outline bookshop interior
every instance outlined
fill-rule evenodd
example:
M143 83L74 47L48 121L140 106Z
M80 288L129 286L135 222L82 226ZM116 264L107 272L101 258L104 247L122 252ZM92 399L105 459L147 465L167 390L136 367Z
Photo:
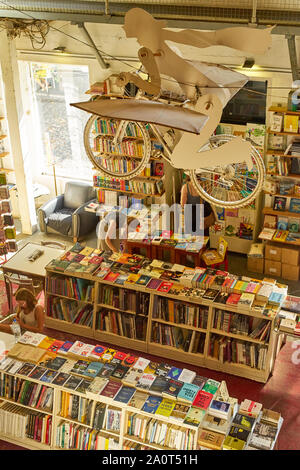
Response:
M300 450L300 65L300 3L295 0L253 0L188 2L184 0L107 1L91 0L56 1L54 9L48 1L14 2L0 2L0 433L0 450L142 450L146 451L255 450Z

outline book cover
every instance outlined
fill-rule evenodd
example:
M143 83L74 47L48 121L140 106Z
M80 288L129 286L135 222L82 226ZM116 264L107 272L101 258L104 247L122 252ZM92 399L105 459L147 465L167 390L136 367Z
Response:
M37 366L27 375L31 378L36 379L40 379L41 377L47 370L45 367Z
M287 199L285 197L275 196L274 199L273 209L277 211L285 211L286 207L286 205Z
M181 401L192 404L194 401L196 396L199 391L199 387L197 385L190 383L184 383L176 398L180 401Z
M203 388L203 390L212 394L213 395L216 393L220 385L220 382L212 379L208 379L206 382L206 383Z
M156 394L159 395L167 389L168 385L168 380L166 377L160 376L156 376L156 377L149 390L152 394Z
M59 373L58 373L52 382L52 384L56 385L63 386L65 383L70 377L70 375L66 373L61 372Z
M226 302L227 305L237 305L240 299L241 295L242 294L235 293L231 293L228 298Z
M103 367L104 365L103 363L93 361L95 362L90 362L87 367L83 372L83 375L91 378L95 378L99 373Z
M117 401L128 404L131 399L136 392L136 390L135 388L123 385L122 387L117 394L114 399L116 401Z
M72 390L76 390L79 385L82 381L83 380L82 378L77 376L73 376L71 375L69 379L65 382L63 386L68 389Z
M179 392L183 385L183 384L184 383L174 379L168 379L168 386L164 392L162 392L162 395L168 398L177 398L177 396Z
M100 359L101 357L107 349L108 348L101 345L97 344L90 353L89 357L97 359Z
M183 382L192 383L196 376L196 372L188 369L183 368L181 373L179 377L178 376L178 380Z
M172 400L164 398L163 398L156 411L155 414L160 415L165 417L169 417L173 411L176 404L176 402Z
M44 362L43 360L43 366L49 369L58 371L62 366L66 363L67 359L58 356L52 359L48 359L47 361ZM40 364L41 366L41 363Z
M131 386L136 386L139 380L143 374L143 371L141 370L129 369L128 371L122 380L123 384Z
M171 417L179 421L179 422L183 422L190 408L191 407L187 404L176 402L172 412L171 413Z
M159 279L152 278L148 283L146 287L150 289L157 290L162 283L163 281Z
M198 438L198 445L205 448L215 450L221 450L225 436L216 432L212 431L205 430L201 430L199 433Z
M82 379L82 380L78 386L77 385L76 391L80 393L84 393L85 394L87 390L91 383L91 381L89 380Z
M112 399L116 396L120 389L121 389L122 385L120 382L112 380L108 380L110 381L108 382L100 393L101 396L104 396Z
M111 378L113 378L121 380L124 378L129 369L129 366L123 366L122 364L118 364L120 365L117 365L113 372L112 371Z
M203 299L205 299L209 300L214 301L219 293L219 290L213 289L208 288L203 295Z
M61 340L56 340L48 347L50 348L47 348L48 351L58 353L58 352L65 342Z
M245 446L245 441L242 440L228 435L225 439L223 443L223 449L232 450L243 450Z
M181 368L173 367L172 367L167 376L167 378L177 380L179 380L179 377L182 371L182 369Z
M224 419L217 416L214 416L208 413L206 413L203 420L201 424L201 427L224 434L226 434L228 430L229 424L228 420Z
M74 343L70 341L65 341L58 351L58 354L67 354L72 346L73 346Z
M257 417L260 412L262 409L262 404L258 402L252 401L248 399L246 399L242 401L239 409L239 413L245 414L250 416Z
M231 411L231 407L230 403L212 399L208 409L208 411L211 415L224 417L226 420L230 415Z
M203 390L199 390L193 402L193 406L196 407L198 407L204 410L206 410L209 406L210 403L213 398L213 395L210 393L201 389Z
M191 406L183 422L188 425L193 425L191 426L199 427L202 421L205 414L205 410L202 409L197 407Z
M139 389L149 391L150 388L156 377L154 374L150 374L144 373L140 378L136 386Z
M148 396L148 395L143 392L139 391L136 391L130 400L129 405L130 406L139 409L141 409L146 400Z
M18 370L18 374L26 376L28 376L31 371L35 368L35 364L28 363L24 363L24 365Z
M99 373L98 377L105 378L109 378L114 371L116 367L116 365L108 363L105 363L101 369Z
M47 370L41 377L39 380L44 382L51 383L57 374L57 371L49 370ZM20 373L20 372L21 371L17 372Z
M123 358L122 365L131 367L135 367L134 366L138 359L138 356L137 356L133 354L129 353L129 355L128 353L124 359Z
M147 366L149 365L150 361L151 360L141 357L139 357L135 364L134 363L133 367L138 370L144 371Z
M142 411L153 414L155 414L156 411L162 400L162 397L151 395L149 395L146 400L142 408Z
M160 363L157 368L155 372L156 375L160 376L167 377L167 376L170 371L172 367L172 366L166 363Z
M300 199L296 198L291 198L289 207L289 211L291 212L300 213Z
M163 281L160 285L158 289L156 289L160 292L164 292L165 293L169 292L173 284L173 282L167 281Z
M112 359L113 358L116 351L116 350L111 348L107 348L103 353L101 357L101 361L106 362L104 363L109 363Z
M228 435L232 437L246 442L249 436L250 432L250 431L238 426L234 425L233 424L230 428L229 434Z
M86 388L86 393L88 397L93 398L99 399L99 395L100 393L108 383L108 379L107 378L103 378L95 377L90 383L87 389Z
M128 353L123 353L125 352L119 351L117 350L114 355L113 359L114 359L118 360L122 362L128 355Z
M208 378L201 376L197 374L193 380L192 383L198 386L200 390L202 389L208 379Z
M251 431L252 428L255 422L256 418L248 416L238 413L236 413L232 421L232 424L243 428L247 430Z
M71 371L69 371L73 374L84 375L84 373L88 367L89 366L89 362L84 360L78 360L74 365Z

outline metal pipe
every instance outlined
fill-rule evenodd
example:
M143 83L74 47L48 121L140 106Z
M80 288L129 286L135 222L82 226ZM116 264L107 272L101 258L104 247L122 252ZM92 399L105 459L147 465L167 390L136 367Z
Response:
M109 68L109 64L108 64L104 61L95 44L85 26L84 23L77 23L77 25L82 31L84 36L87 41L91 46L94 49L96 57L102 68L107 69Z

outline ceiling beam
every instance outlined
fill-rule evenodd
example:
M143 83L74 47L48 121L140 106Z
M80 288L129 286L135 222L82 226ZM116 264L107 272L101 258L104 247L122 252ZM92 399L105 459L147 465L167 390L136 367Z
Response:
M81 23L76 23L79 28L81 31L85 39L92 48L93 49L97 59L99 63L102 68L107 69L109 68L109 64L106 63L103 59L100 53L86 28L84 23L80 22Z
M296 46L295 41L295 36L293 35L286 35L286 38L288 43L288 47L290 59L293 82L299 79L299 72L297 60Z

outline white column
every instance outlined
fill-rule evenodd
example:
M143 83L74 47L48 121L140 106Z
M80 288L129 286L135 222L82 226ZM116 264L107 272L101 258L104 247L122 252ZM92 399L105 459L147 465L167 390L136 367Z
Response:
M6 111L11 152L13 161L20 208L20 212L22 228L22 232L26 234L31 234L36 230L37 222L33 193L31 159L31 147L32 133L35 129L29 128L28 118L23 108L20 87L18 65L15 41L8 38L5 31L0 34L0 60L3 84L4 96Z

